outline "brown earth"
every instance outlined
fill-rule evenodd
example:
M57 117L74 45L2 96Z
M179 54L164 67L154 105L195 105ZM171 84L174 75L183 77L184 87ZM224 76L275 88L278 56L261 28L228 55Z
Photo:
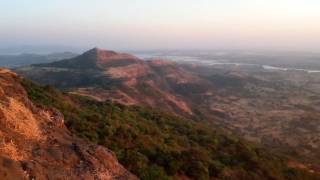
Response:
M88 143L73 136L67 129L64 124L63 116L57 111L35 106L28 98L24 89L20 84L20 77L13 73L5 69L0 69L0 155L0 179L76 179L138 179L122 167L118 162L114 154L106 148Z

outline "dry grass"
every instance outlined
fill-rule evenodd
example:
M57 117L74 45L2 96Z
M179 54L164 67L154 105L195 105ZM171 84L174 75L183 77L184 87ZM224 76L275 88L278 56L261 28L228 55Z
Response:
M9 142L1 142L0 145L0 151L2 155L10 157L10 159L12 159L16 161L19 161L25 159L25 158L22 154L18 147L17 146L14 142L15 141L11 141Z
M148 74L150 70L149 70L148 66L141 64L132 64L134 65L123 66L125 67L120 67L110 68L107 72L107 74L111 75L114 78L135 78L147 75Z
M4 118L3 117L2 123L4 124L5 128L9 128L18 133L22 135L28 139L37 140L39 140L43 138L38 122L35 118L33 113L32 113L28 107L27 107L22 103L13 98L9 97L8 96L9 103L8 105L4 105L0 103L0 110L3 114Z
M97 176L102 180L108 180L117 179L111 175L110 172L106 171L100 172L101 171L97 172Z

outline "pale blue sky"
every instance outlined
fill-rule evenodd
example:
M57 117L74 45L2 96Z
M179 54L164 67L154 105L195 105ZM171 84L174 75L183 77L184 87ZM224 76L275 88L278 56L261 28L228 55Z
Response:
M53 44L58 45L88 47L97 46L112 49L168 49L203 48L207 49L222 48L241 48L248 49L265 48L313 50L320 50L320 0L314 0L180 0L70 0L0 0L0 46L27 45Z

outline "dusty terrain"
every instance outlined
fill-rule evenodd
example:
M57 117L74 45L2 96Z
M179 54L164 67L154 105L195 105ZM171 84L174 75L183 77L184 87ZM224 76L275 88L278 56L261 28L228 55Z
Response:
M320 140L320 122L319 115L320 92L318 88L320 81L319 73L311 73L290 71L280 72L276 71L272 72L233 66L229 67L190 67L189 65L188 69L211 81L215 84L216 90L214 94L207 95L204 102L201 107L208 114L207 108L222 110L227 119L215 119L214 123L240 135L250 140L264 144L268 147L281 151L296 158L304 160L314 163L314 168L319 170Z

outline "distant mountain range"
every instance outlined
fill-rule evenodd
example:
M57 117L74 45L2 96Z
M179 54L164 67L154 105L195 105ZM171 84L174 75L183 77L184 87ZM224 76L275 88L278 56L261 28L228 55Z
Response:
M77 47L61 45L10 45L1 44L0 47L0 54L3 55L10 55L29 54L50 54L54 52L77 52L75 53L82 52L85 48Z
M70 58L77 56L78 55L70 52L64 52L62 53L53 53L45 55L37 54L29 54L9 55L0 55L0 67L4 67L13 68L30 65L33 64L43 63L47 63L59 60Z

